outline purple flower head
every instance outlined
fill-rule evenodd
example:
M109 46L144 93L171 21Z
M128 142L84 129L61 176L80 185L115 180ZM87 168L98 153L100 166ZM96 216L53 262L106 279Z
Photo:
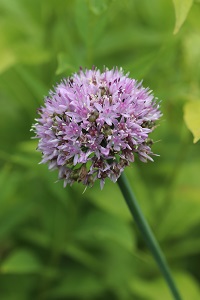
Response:
M150 91L135 80L130 78L124 74L122 69L115 68L111 70L105 69L101 74L100 70L94 68L91 70L81 70L69 78L65 79L55 88L55 92L50 92L49 96L45 99L45 105L38 110L40 117L36 119L37 123L32 126L36 136L39 140L38 149L42 152L43 156L41 163L49 163L49 169L58 169L59 173L59 179L64 179L64 185L80 182L87 186L91 186L98 178L102 189L107 177L116 182L125 167L134 161L134 154L138 154L140 160L144 162L152 159L150 155L152 155L151 146L153 142L148 137L155 127L155 121L161 117L159 107Z

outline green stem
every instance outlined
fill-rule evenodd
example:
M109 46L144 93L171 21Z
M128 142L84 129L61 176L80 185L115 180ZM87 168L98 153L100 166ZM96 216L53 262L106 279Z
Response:
M118 180L118 184L126 202L136 223L140 230L145 241L156 261L168 285L175 300L181 300L181 297L177 289L171 274L170 271L169 267L157 241L154 236L137 202L128 182L124 173L122 173L122 174Z

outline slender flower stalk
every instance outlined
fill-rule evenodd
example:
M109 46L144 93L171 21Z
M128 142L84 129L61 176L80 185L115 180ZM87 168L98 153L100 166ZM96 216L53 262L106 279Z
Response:
M118 180L118 184L123 196L136 223L144 239L159 267L161 272L163 275L168 285L175 300L181 300L181 297L178 291L170 271L169 267L161 249L157 241L154 236L154 235L145 218L140 208L132 191L124 173L123 173Z

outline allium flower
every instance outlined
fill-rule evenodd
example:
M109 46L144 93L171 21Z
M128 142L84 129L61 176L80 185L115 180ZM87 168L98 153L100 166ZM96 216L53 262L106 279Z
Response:
M91 186L98 178L102 189L107 177L116 182L125 167L134 161L134 154L138 154L141 161L145 162L153 159L149 156L152 155L151 146L153 142L148 137L155 127L155 122L161 115L159 107L149 89L143 87L140 83L124 74L122 69L114 69L110 70L106 69L101 73L98 69L94 68L91 70L81 70L69 78L65 79L55 88L55 92L50 92L49 96L45 99L45 105L38 110L40 117L36 119L37 123L33 125L33 129L39 139L38 150L42 151L43 157L41 163L49 163L49 169L59 169L59 179L64 179L64 186L77 182L81 182L87 186Z

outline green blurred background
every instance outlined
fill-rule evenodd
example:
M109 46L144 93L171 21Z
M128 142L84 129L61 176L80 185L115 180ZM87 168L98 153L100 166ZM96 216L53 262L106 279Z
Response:
M175 13L172 1L140 0L79 0L75 1L57 0L0 0L0 139L0 300L57 300L68 299L167 300L172 299L156 265L145 245L133 221L116 184L107 181L102 192L97 184L83 194L84 187L80 185L64 188L62 182L57 182L57 171L49 172L46 165L37 165L42 156L36 151L37 141L31 139L30 127L36 117L36 110L43 102L43 98L60 79L78 70L80 66L90 68L95 65L99 68L116 66L123 67L132 77L143 81L143 85L150 87L161 102L163 117L158 127L152 137L158 142L154 144L153 151L159 154L154 163L143 164L137 160L126 172L140 205L166 256L184 300L200 300L199 282L200 277L200 143L193 144L193 137L185 125L183 117L183 108L187 101L200 98L200 4L194 4L183 26L177 34L173 34L175 23Z

